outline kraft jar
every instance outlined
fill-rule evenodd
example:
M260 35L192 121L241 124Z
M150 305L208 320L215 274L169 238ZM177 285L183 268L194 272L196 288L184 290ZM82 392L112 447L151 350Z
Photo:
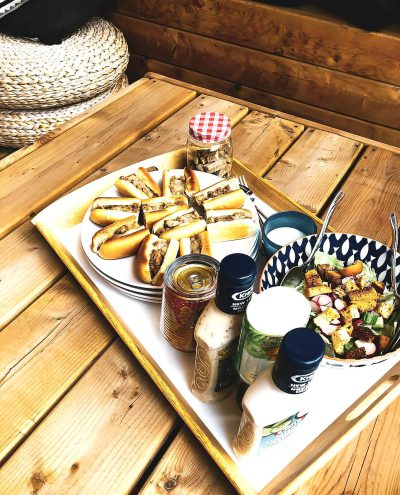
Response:
M226 115L216 112L204 112L193 116L189 123L189 134L187 142L187 165L191 168L200 171L214 174L222 178L227 178L231 177L232 172L233 150L231 136L231 125L230 120Z
M215 297L219 265L218 261L209 256L197 254L183 256L174 261L167 269L164 278L164 284L161 313L161 331L165 339L176 349L185 352L194 352L196 348L196 342L194 338L194 330L201 313L209 301Z

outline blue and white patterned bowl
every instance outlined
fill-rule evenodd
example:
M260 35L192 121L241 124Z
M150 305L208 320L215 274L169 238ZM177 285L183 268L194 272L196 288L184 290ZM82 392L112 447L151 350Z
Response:
M358 260L369 262L376 273L379 280L390 286L390 249L377 241L358 235L343 233L331 233L324 236L320 250L335 256L347 266ZM260 280L260 291L279 285L288 271L293 267L303 264L306 260L315 244L317 235L312 235L297 240L283 247L270 258L263 270ZM374 364L395 356L400 356L400 348L395 351L383 356L378 356L368 359L354 360L329 357L325 356L324 363L334 366L362 366ZM396 282L400 284L400 255L397 255L396 266Z

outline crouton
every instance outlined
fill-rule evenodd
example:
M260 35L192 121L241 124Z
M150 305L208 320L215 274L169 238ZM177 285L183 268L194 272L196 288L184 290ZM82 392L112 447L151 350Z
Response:
M363 276L356 278L356 283L359 288L362 289L366 286L367 282L367 279L365 275L361 275Z
M354 348L346 352L345 357L347 359L361 359L366 358L366 351L364 347L359 347L361 348Z
M383 282L375 281L370 285L380 294L383 294L385 286L385 284Z
M340 299L344 299L346 296L347 295L345 289L343 285L339 285L333 289L333 293L339 297Z
M375 337L374 342L377 348L377 351L380 352L384 350L388 345L391 339L390 338L390 337L383 335L375 335Z
M360 340L366 342L373 342L376 336L376 335L373 331L368 328L364 327L358 327L356 328L355 328L351 336L355 338L355 339Z
M323 278L325 277L325 273L329 270L331 270L331 268L330 264L320 264L316 266L318 272L321 277Z
M318 327L323 331L329 327L331 322L331 321L335 320L339 318L339 312L335 309L330 307L325 310L325 311L321 313L313 319L314 324Z
M351 303L356 305L360 312L374 311L380 297L380 296L372 286L368 286L363 289L353 290L347 293Z
M327 294L332 292L329 286L324 286L321 278L316 270L313 269L306 272L305 277L305 283L304 296L311 298L318 295Z
M345 345L350 341L350 336L346 330L342 327L339 328L339 329L333 332L331 336L333 347L336 353L340 355L344 353L345 349Z
M359 290L359 288L353 279L346 281L345 285L344 283L344 288L346 292L350 292L352 291Z
M346 323L351 323L353 319L358 318L360 318L360 314L358 309L356 305L354 304L350 304L340 312L340 314L345 324Z
M376 308L376 310L383 318L388 319L391 315L393 312L394 308L394 304L382 301L380 302L379 302Z
M329 283L336 286L341 284L342 278L341 274L337 271L333 270L327 270L325 274L325 277Z

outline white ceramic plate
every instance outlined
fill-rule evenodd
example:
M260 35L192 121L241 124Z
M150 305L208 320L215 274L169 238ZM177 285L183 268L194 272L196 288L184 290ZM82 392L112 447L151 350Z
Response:
M93 236L101 227L93 223L89 218L90 212L90 208L84 217L81 228L81 240L84 252L91 263L96 269L100 275L107 277L109 282L123 284L122 288L127 287L144 291L151 291L153 294L162 292L162 287L155 287L142 282L137 276L134 269L134 257L129 257L116 260L105 260L100 257L91 250L91 241ZM215 257L220 261L227 255L233 253L241 253L254 255L257 249L260 238L260 233L257 226L256 234L249 238L226 242L215 243ZM200 189L203 189L221 180L222 179L214 175L202 172L196 172L197 177L200 185ZM243 207L251 211L255 219L258 217L254 205L250 199L247 197ZM116 197L120 196L114 185L113 187L104 192L102 196L109 197ZM162 181L162 171L151 172L152 176L157 183L161 185Z

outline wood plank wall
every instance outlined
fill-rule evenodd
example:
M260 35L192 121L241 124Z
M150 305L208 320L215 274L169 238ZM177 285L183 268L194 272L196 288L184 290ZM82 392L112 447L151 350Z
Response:
M228 94L380 141L400 146L400 34L395 29L379 33L370 33L348 25L336 17L309 7L288 9L246 0L164 0L113 0L108 17L125 33L131 52L129 71L132 80L140 77L147 71L153 71Z

